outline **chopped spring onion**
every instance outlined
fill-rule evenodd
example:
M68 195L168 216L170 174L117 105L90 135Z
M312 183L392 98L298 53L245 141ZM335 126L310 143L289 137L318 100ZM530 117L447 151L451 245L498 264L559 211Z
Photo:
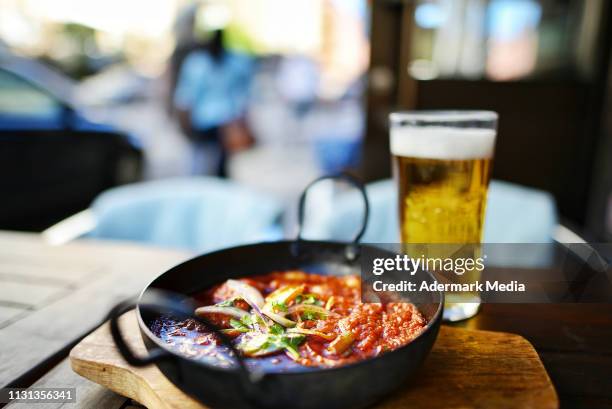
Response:
M311 314L310 316L316 319L318 315L320 318L324 318L331 314L333 316L338 315L329 311L322 307L316 305L308 304L297 304L288 308L288 314L306 312Z
M267 296L265 300L266 307L274 306L272 305L277 304L282 304L287 305L297 297L304 291L304 284L300 285L290 285L282 287L274 291Z
M350 348L355 339L354 333L350 332L346 332L337 336L335 340L331 342L327 349L329 353L330 352L338 355L343 353Z
M317 336L321 338L330 341L337 337L336 336L335 334L326 334L320 331L303 328L295 327L297 328L291 328L287 330L288 335L289 334L295 334L310 335Z
M254 332L250 332L243 335L236 347L247 356L262 356L276 352L282 349L283 347L272 341L271 336L267 334Z

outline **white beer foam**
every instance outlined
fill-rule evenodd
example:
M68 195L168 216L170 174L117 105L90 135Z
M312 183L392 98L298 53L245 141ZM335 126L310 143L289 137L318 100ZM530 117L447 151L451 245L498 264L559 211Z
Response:
M391 153L398 156L447 160L462 160L482 158L492 158L495 144L496 131L491 129L473 128L438 127L422 127L396 126L391 128L390 143Z

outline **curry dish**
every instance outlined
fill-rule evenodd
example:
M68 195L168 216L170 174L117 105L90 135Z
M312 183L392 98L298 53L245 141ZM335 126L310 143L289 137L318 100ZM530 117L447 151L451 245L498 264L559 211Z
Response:
M218 326L251 365L262 365L266 368L299 366L308 367L335 367L374 357L407 344L422 332L427 323L425 319L413 304L394 302L383 304L361 302L360 278L354 275L332 276L306 273L301 271L285 271L227 281L195 296L202 306L194 312ZM218 337L194 320L175 320L170 317L162 317L155 322L152 329L156 335L183 353L193 357L213 357L222 365L231 363L231 352L219 345Z

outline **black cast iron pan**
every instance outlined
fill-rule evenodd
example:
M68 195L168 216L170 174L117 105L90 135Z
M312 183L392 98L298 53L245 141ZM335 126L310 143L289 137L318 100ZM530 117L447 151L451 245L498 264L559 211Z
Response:
M160 275L142 292L137 307L138 321L142 337L149 353L147 357L137 357L124 342L117 323L118 316L133 307L135 303L121 303L110 314L112 335L120 351L129 364L140 366L156 364L165 376L179 388L209 406L215 408L249 409L262 408L295 409L345 409L364 408L385 397L415 373L430 350L437 336L441 320L443 307L443 293L431 293L430 298L415 304L428 321L426 329L411 343L377 357L341 367L327 369L309 368L281 373L255 373L248 368L237 353L233 367L225 368L188 357L172 349L158 338L151 330L152 323L163 313L193 317L216 331L207 321L193 316L194 305L189 300L189 296L228 279L293 269L329 275L360 274L359 253L366 247L358 244L366 228L368 215L368 202L363 184L347 175L321 177L308 185L300 199L298 220L301 229L296 240L254 244L230 248L202 255L185 262ZM305 200L308 189L319 180L332 178L344 180L356 186L361 192L365 202L365 217L361 228L353 242L307 241L301 238ZM427 271L419 271L417 278L431 282L435 279ZM392 253L368 245L368 250L392 257Z

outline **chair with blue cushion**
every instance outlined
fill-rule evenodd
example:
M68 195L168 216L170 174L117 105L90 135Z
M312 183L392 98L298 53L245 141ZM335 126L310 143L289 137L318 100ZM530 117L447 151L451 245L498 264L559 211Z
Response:
M273 198L232 182L211 177L196 177L147 182L123 186L106 191L96 198L89 210L72 220L92 227L84 236L101 239L125 240L148 244L205 252L236 245L263 240L274 240L282 237L281 219L283 211L282 204ZM68 221L50 228L45 235L62 242L62 235L72 224Z

